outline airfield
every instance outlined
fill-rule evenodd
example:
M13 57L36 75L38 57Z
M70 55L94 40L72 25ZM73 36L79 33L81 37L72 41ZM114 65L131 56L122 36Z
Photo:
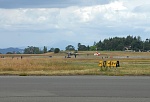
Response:
M94 52L90 51L91 52L79 52L76 57L76 59L74 55L70 56L71 58L64 57L67 56L66 52L62 52L57 54L51 53L44 54L38 55L14 55L16 54L10 55L1 55L0 62L0 101L5 102L14 102L18 101L25 102L27 101L32 102L49 102L47 101L56 102L101 102L99 101L106 102L149 102L150 98L150 82L150 52L119 52L105 51L101 52L100 56L93 56ZM99 67L99 60L104 61L111 61L116 60L120 62L120 67Z
M8 75L29 76L39 76L43 75L42 76L71 75L98 75L119 76L149 76L150 74L150 52L135 52L115 51L101 51L99 56L94 56L95 51L80 51L76 54L76 58L73 54L69 57L71 58L67 58L68 55L67 52L61 52L56 54L52 52L51 53L41 54L2 54L0 60L0 75ZM99 67L99 61L119 61L120 63L120 67Z

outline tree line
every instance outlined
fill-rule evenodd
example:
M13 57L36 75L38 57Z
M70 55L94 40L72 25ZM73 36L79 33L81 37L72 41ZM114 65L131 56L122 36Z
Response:
M134 37L129 35L130 36L124 37L117 37L106 39L103 40L105 41L101 41L101 40L97 43L95 45L97 49L98 50L100 50L104 51L102 50L115 51L122 51L126 50L139 51L144 51L142 52L149 51L150 49L150 39L147 39L144 41L143 42L140 36L135 37L137 36Z
M58 48L51 48L49 51L45 45L42 50L38 47L30 46L28 46L28 47L24 49L24 54L41 54L49 52L59 53L60 49Z
M98 42L93 42L95 43L91 46L87 45L87 46L80 43L77 44L78 48L76 50L75 47L72 45L70 45L66 46L65 50L68 51L123 51L127 50L134 51L140 51L144 52L146 51L150 51L150 39L148 39L148 38L144 41L143 42L140 36L130 36L130 35L126 37L116 37L105 39L102 41L101 40ZM60 49L58 48L50 48L49 51L45 45L42 50L39 47L29 46L28 47L24 49L24 54L41 54L49 52L59 53Z
M98 42L94 42L93 46L89 46L89 45L87 46L83 45L80 43L78 43L78 51L126 51L124 50L133 51L141 51L143 52L150 51L150 39L148 39L148 38L144 41L143 42L140 36L130 36L130 35L126 37L116 37L105 39L102 41L101 40Z
M144 41L143 42L140 36L130 36L130 35L126 37L116 37L105 39L102 41L101 40L98 42L93 42L95 43L91 46L87 45L87 46L80 43L78 43L78 47L76 50L75 47L72 45L70 45L66 46L65 50L68 51L123 51L127 50L136 51L140 51L144 52L146 51L150 51L150 39L148 39L148 38ZM46 49L48 48L44 46L43 50L41 50L37 47L29 46L31 47L25 48L24 53L27 54L38 54L50 52L58 53L61 50L58 48L52 48L49 50Z

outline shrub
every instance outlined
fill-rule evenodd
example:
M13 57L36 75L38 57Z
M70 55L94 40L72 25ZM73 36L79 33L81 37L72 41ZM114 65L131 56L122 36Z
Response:
M54 53L59 53L60 51L60 49L59 48L55 48Z

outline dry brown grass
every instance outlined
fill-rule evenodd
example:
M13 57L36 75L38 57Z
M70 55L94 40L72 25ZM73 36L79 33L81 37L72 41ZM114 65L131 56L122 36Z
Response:
M14 55L14 57L12 60L12 55L10 56L5 56L5 58L0 58L0 75L150 75L150 58L110 58L110 57L102 59L102 57L109 56L150 56L150 53L144 53L124 52L100 52L103 54L100 56L93 56L93 52L80 52L81 54L77 56L76 60L73 55L72 58L66 59L68 58L64 58L65 54L50 54L52 53L41 55ZM109 68L106 70L101 70L101 69L98 65L99 60L119 60L120 62L121 67L117 68ZM54 56L51 58L47 57L51 55ZM23 56L23 59L20 58L20 56ZM89 54L88 56L86 55Z
M16 75L20 73L26 73L32 75L73 75L80 74L82 75L91 72L91 66L95 63L96 66L98 64L90 60L80 59L74 59L56 58L24 58L21 60L22 59L13 58L15 59L8 58L4 58L6 59L0 59L0 74L8 74L12 75L12 74Z

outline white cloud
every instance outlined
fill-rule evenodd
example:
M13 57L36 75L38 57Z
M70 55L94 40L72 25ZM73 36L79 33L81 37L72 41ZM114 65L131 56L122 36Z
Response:
M135 8L140 6L150 4L150 1L148 0L120 0L118 1L123 1L124 6L126 6L129 10L134 11Z
M94 6L90 7L80 7L82 8L76 7L61 8L57 9L53 8L48 8L42 9L44 8L26 9L1 9L0 11L1 15L3 15L0 19L2 19L1 22L1 26L4 25L23 25L27 24L29 25L48 24L53 25L57 24L57 28L59 26L63 26L69 24L74 24L82 23L94 20L99 14L100 13L101 13L105 14L106 12L106 18L110 19L112 19L111 17L109 18L108 15L110 13L115 11L116 10L123 10L126 8L122 6L122 3L116 2L113 3L105 5ZM110 10L112 11L109 11ZM101 15L103 14L100 14Z
M150 32L149 28L150 22L150 13L146 11L150 9L148 5L145 9L145 5L149 2L145 1L144 3L139 0L131 0L133 1L127 0L115 0L117 1L113 1L108 4L99 5L85 6L72 6L64 8L31 8L9 9L0 9L0 31L4 33L10 33L10 37L13 34L18 33L22 35L27 39L31 39L27 37L24 36L31 34L33 38L36 41L33 41L29 42L33 44L37 44L38 41L42 44L48 44L48 39L52 42L57 42L58 38L61 40L65 40L71 42L77 42L75 43L81 42L89 44L99 40L101 39L108 38L114 36L122 36L131 34L132 35L142 36L142 34ZM27 41L21 41L25 43ZM42 43L45 39L45 43L44 42ZM42 41L39 39L43 39Z
M88 7L77 7L59 8L60 9L54 8L45 8L23 9L1 9L0 12L2 16L0 17L1 21L1 28L2 26L6 28L6 24L7 25L15 27L22 26L24 30L25 25L27 29L36 29L34 28L40 29L48 29L52 28L61 29L65 29L73 27L78 27L82 25L87 25L87 23L95 23L93 24L99 23L102 25L108 24L112 24L113 21L116 26L116 23L114 22L119 22L123 24L124 22L133 21L133 22L139 20L138 22L145 20L148 18L149 14L141 13L143 14L136 13L128 10L128 8L124 6L123 2L116 1L114 2L109 3L111 4L99 5Z

